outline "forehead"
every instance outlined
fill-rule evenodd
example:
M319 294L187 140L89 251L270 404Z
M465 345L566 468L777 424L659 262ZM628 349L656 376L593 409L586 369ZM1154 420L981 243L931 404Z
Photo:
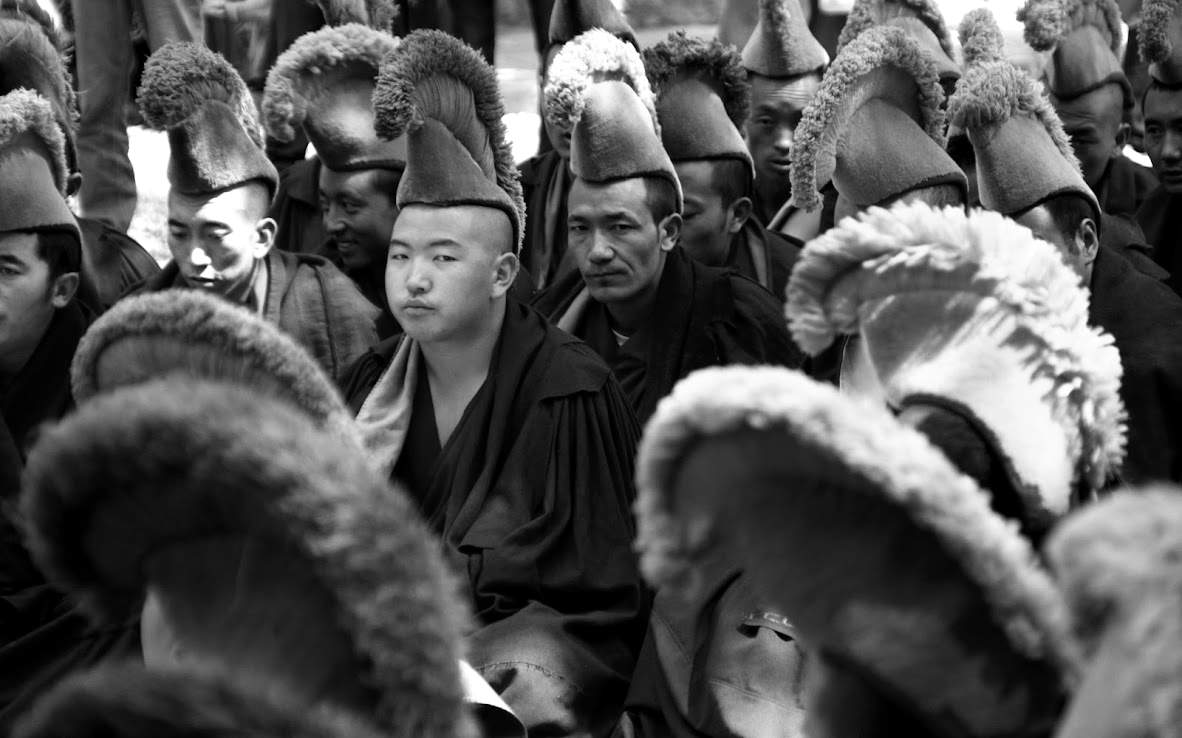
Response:
M1166 90L1154 88L1150 88L1144 99L1144 112L1146 119L1151 119L1159 121L1177 121L1182 119L1182 90Z
M591 183L576 177L572 185L569 197L569 209L572 213L577 212L584 214L635 213L647 212L647 188L642 178L632 178L606 183Z
M714 162L708 161L688 161L674 164L674 168L681 183L686 197L694 196L699 197L716 194L716 188L714 184Z
M247 185L207 196L188 196L170 191L168 200L169 218L184 221L197 222L214 220L223 221L251 216L262 217L266 206L254 185Z
M16 232L0 233L0 255L20 258L26 260L36 258L37 237L34 233Z
M469 205L457 206L435 206L412 204L402 209L396 219L393 231L393 238L410 243L441 240L450 240L463 245L484 245L500 247L512 240L512 227L506 214L495 208Z
M1065 126L1070 127L1079 127L1106 122L1119 122L1123 117L1123 92L1115 85L1107 85L1070 100L1054 99L1054 106Z
M802 109L808 105L818 91L820 84L819 76L812 74L789 80L783 80L754 75L750 75L750 81L752 104L754 108L787 109Z
M374 193L376 189L376 182L377 176L375 170L335 171L321 165L318 184L321 193L330 196L341 193L362 195Z
M1049 209L1045 204L1037 206L1013 219L1017 222L1028 228L1038 237L1046 240L1058 232Z

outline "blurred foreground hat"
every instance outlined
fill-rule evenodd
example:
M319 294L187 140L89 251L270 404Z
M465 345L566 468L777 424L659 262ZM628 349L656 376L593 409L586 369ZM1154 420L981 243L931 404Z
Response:
M822 72L830 59L824 48L809 30L798 0L759 0L759 19L742 53L743 66L750 72L764 77L786 79Z
M613 0L555 0L551 12L548 36L548 45L565 44L592 29L601 29L640 50L640 46L633 29L622 12L617 8Z
M1177 0L1145 0L1142 6L1138 37L1141 44L1141 53L1143 60L1149 63L1149 75L1155 82L1174 89L1182 88L1182 4Z
M329 26L342 26L348 24L362 24L378 31L391 32L393 21L398 11L393 0L315 0Z
M904 30L929 57L942 85L947 87L960 78L960 68L956 61L951 37L942 13L934 0L856 0L840 33L836 54L840 55L845 47L867 29L882 25L895 26Z
M1072 100L1110 83L1120 86L1124 95L1125 110L1130 110L1134 102L1132 88L1124 72L1120 58L1122 44L1121 11L1115 0L1028 0L1018 14L1018 19L1024 23L1024 36L1027 43L1037 51L1052 51L1050 59L1044 69L1043 81L1050 94L1061 100Z
M0 96L0 214L0 233L53 231L64 231L80 239L76 221L65 200L67 169L64 136L49 102L33 91L17 90Z

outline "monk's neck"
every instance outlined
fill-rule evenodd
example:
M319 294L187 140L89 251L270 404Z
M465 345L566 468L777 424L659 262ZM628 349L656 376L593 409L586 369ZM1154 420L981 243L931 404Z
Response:
M429 342L420 342L420 348L433 394L465 393L481 386L488 374L493 354L504 324L505 314L505 302L503 298L494 302L486 321L463 336L441 341Z
M660 266L651 282L641 291L630 299L613 302L606 305L611 321L613 329L626 336L631 336L646 322L650 319L655 310L660 283L667 264L667 257L662 253Z

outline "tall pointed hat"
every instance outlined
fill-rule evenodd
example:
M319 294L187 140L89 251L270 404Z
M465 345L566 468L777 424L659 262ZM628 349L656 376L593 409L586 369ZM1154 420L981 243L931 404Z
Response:
M798 0L759 0L759 19L742 53L743 66L750 72L764 77L786 79L822 72L830 59L824 48L809 30Z
M962 474L923 436L898 422L886 409L859 402L796 371L768 366L701 369L677 384L646 427L637 460L637 510L642 571L659 589L693 586L702 551L718 550L744 572L754 590L790 622L814 655L866 680L877 698L931 731L906 734L983 736L1048 735L1079 670L1062 601L1028 543L989 507L988 495ZM832 706L812 701L827 685L817 684L806 707L810 729L836 721ZM861 731L809 730L810 735L866 735ZM838 710L857 710L860 705L845 703Z
M548 45L565 44L592 29L601 29L628 43L638 50L640 46L633 29L624 15L612 0L555 0L551 12L548 36Z
M641 177L655 177L669 182L676 191L678 212L682 206L681 186L669 156L662 144L654 97L638 52L601 29L594 29L567 44L553 61L545 91L545 110L548 120L562 130L571 130L571 171L586 182L601 183Z
M477 205L501 210L509 217L518 250L524 237L525 203L503 120L504 106L494 69L473 49L448 34L434 30L418 30L404 38L399 48L385 57L372 99L377 134L388 141L406 135L408 151L407 165L397 192L398 207L417 204L446 206Z
M60 230L68 232L80 238L76 221L65 200L67 169L65 138L51 104L35 92L28 90L17 90L0 96L0 219L0 233Z
M1049 62L1044 68L1044 83L1051 95L1062 100L1071 100L1107 84L1117 84L1123 90L1126 109L1131 109L1134 101L1132 88L1124 72L1120 58L1122 42L1121 11L1115 0L1029 0L1017 15L1024 24L1024 36L1028 44L1037 51L1052 51Z
M870 395L900 411L917 404L939 407L965 418L1000 459L1009 484L992 492L1009 496L1007 505L1024 529L1037 538L1074 505L1093 498L1119 466L1124 457L1125 411L1119 395L1122 363L1110 335L1088 325L1088 292L1053 247L1010 219L989 211L937 210L923 204L899 204L888 210L876 208L847 220L807 245L788 285L786 311L795 342L813 356L824 350L840 335L858 336L858 352L874 382L843 383L843 389Z
M388 33L391 32L393 22L397 13L397 9L393 0L316 0L327 24L334 27L349 24L361 24L376 30Z
M960 66L956 63L952 39L943 15L934 0L856 0L839 35L836 53L840 55L843 49L865 30L881 25L898 26L908 33L931 59L941 83L946 89L960 77Z
M405 135L387 141L375 132L372 100L382 60L397 49L399 42L388 33L355 23L327 28L301 36L278 59L268 74L263 103L264 118L269 134L280 141L294 140L297 126L302 128L324 165L334 171L385 168L400 171L405 167L407 152Z
M741 58L735 49L715 39L707 40L689 37L683 30L674 32L666 39L643 53L644 66L657 100L656 106L664 148L673 162L727 159L734 159L746 162L754 174L752 160L742 133L750 109L750 93Z
M959 28L965 61L965 71L948 106L952 129L966 133L975 152L980 199L983 206L1008 216L1015 216L1061 194L1079 196L1091 205L1097 224L1101 215L1098 201L1082 176L1079 164L1058 116L1039 84L1024 71L1013 66L1002 57L1003 41L995 19L987 9L976 9L966 15Z
M1149 74L1154 81L1171 88L1182 88L1182 4L1177 0L1147 0L1142 4L1141 21L1139 28L1142 58L1149 63Z
M845 46L826 73L819 91L805 110L796 131L791 173L794 200L799 207L812 211L821 205L820 189L832 181L840 197L857 209L877 205L917 189L946 184L967 188L963 172L945 152L944 117L941 107L943 93L931 59L904 30L893 26L877 26L866 30Z
M254 182L265 184L273 195L278 183L278 174L263 150L263 136L252 99L243 80L225 58L200 44L174 41L155 51L145 65L137 101L146 124L153 129L167 132L170 150L168 177L172 190L185 195L210 195Z
M50 579L70 593L97 622L115 621L140 608L147 592L192 661L225 668L247 680L285 690L299 701L354 710L393 736L454 737L468 727L458 663L469 618L438 545L406 496L369 468L360 450L314 427L305 414L246 385L167 379L117 390L92 400L42 437L29 458L21 504L33 557Z

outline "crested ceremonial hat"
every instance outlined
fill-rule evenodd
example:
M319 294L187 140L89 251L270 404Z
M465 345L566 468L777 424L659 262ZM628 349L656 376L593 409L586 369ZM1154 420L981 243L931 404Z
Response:
M315 0L329 26L342 26L348 24L361 24L376 30L389 33L392 29L392 23L397 13L397 9L393 0Z
M0 221L0 233L58 230L67 232L80 239L76 221L65 200L67 170L65 138L50 103L34 91L17 90L0 96Z
M905 31L929 57L942 84L949 85L960 77L960 68L956 61L951 37L942 13L934 0L856 0L848 16L839 36L836 54L840 55L843 49L859 35L867 29L882 25L897 26Z
M630 44L636 49L640 48L633 29L624 15L611 0L555 0L551 12L548 35L548 45L564 44L592 29L601 29Z
M1149 63L1149 75L1156 82L1171 88L1182 88L1182 13L1179 0L1145 0L1142 6L1139 33L1142 59Z
M750 72L768 78L789 79L822 72L829 61L829 56L818 40L813 36L806 23L798 0L759 0L759 19L742 53L743 66Z
M1052 52L1044 71L1043 81L1051 95L1062 100L1071 100L1110 83L1117 84L1123 91L1126 110L1134 105L1132 88L1124 72L1120 56L1122 48L1121 11L1115 0L1028 0L1017 16L1024 24L1025 41L1037 51Z

